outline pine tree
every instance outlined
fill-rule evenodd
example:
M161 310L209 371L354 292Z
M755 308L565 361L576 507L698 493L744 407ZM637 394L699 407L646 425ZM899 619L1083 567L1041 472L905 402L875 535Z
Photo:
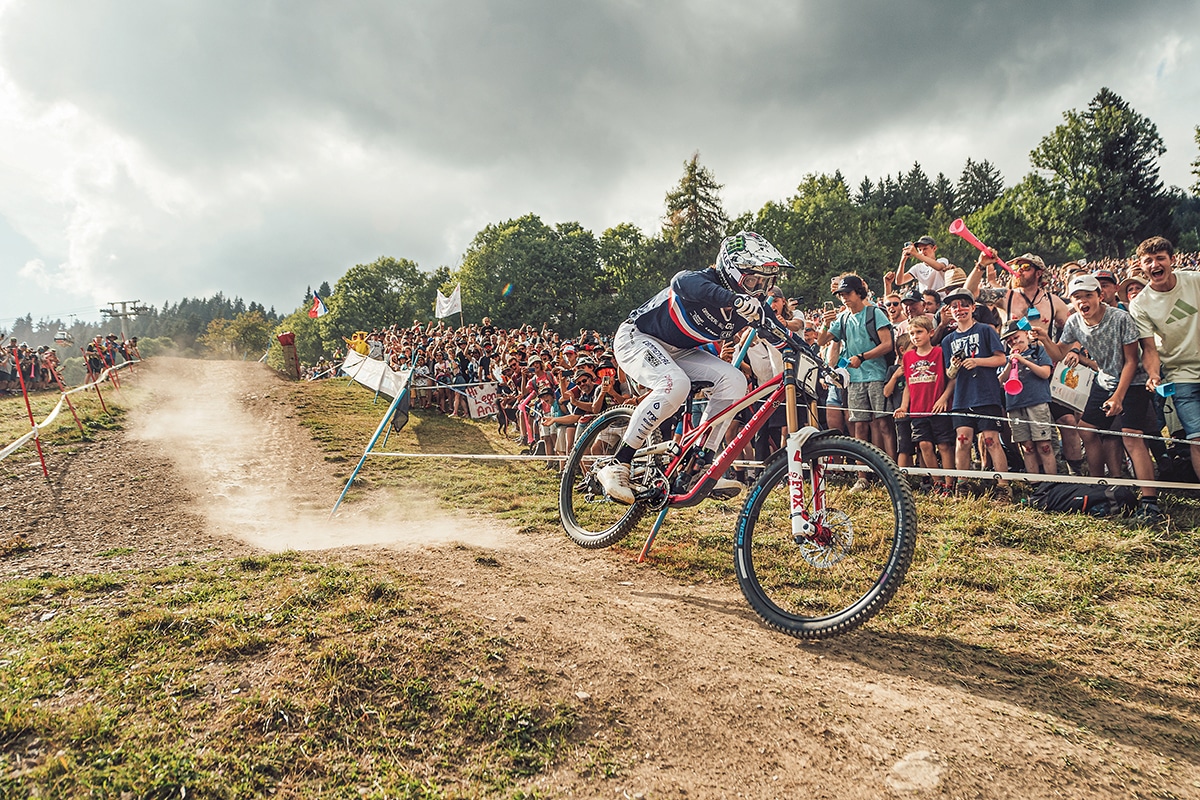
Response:
M971 214L985 207L1000 197L1004 189L1003 177L997 168L987 160L976 162L968 157L957 187L957 201L959 213L964 216Z
M1066 198L1063 202L1049 204L1047 210L1052 232L1077 237L1092 257L1128 255L1133 246L1148 236L1169 231L1171 202L1159 176L1158 159L1166 150L1153 122L1133 110L1127 102L1106 87L1094 97L1083 112L1071 110L1064 113L1065 122L1041 140L1030 156L1033 166L1045 171L1052 197Z
M699 155L697 151L684 165L684 173L678 186L666 194L666 214L664 218L663 239L671 244L678 253L683 268L698 269L712 263L715 252L729 225L729 219L722 208L719 196L720 185L709 170L699 164Z

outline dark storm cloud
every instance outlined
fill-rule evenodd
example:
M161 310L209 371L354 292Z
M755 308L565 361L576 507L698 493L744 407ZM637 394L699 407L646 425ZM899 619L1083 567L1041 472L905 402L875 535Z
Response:
M163 261L175 264L170 292L203 274L207 286L262 299L289 279L333 280L349 265L384 253L413 258L426 267L453 263L482 225L532 211L552 222L577 219L597 231L628 219L653 229L663 196L695 149L725 185L728 210L736 214L789 194L806 172L843 168L851 181L907 169L915 161L955 178L966 155L999 163L1011 183L1028 170L1028 152L1069 107L1081 107L1106 84L1147 114L1134 91L1151 82L1166 37L1194 37L1199 14L1195 2L1129 3L886 3L422 2L55 2L42 0L9 4L0 27L0 70L37 109L68 103L135 147L130 159L175 185L173 203L152 198L151 181L86 184L69 202L118 206L90 216L87 238L69 230L57 255L96 275L110 252L116 257L108 285L164 280Z
M1069 80L1139 43L1129 34L1145 19L1145 8L1126 3L997 3L965 7L960 3L796 4L693 4L458 2L402 3L223 3L207 1L188 3L100 2L26 3L6 14L2 56L15 81L44 101L69 100L144 141L164 161L195 167L269 155L298 120L337 121L367 140L420 151L458 166L532 157L578 157L581 150L619 158L622 149L682 127L703 126L718 135L742 136L747 128L770 128L773 118L794 124L826 124L823 136L845 138L848 127L881 123L922 103L974 114L1020 93L1039 94L1050 80ZM1192 4L1174 3L1158 10L1168 17Z

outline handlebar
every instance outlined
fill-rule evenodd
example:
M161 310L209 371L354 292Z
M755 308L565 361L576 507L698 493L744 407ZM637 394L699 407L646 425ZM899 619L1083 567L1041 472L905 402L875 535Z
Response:
M798 352L806 355L817 365L818 373L823 381L840 389L845 388L842 377L837 371L829 366L821 357L819 351L784 325L772 315L763 314L755 325L760 332L764 330L781 339L790 347Z

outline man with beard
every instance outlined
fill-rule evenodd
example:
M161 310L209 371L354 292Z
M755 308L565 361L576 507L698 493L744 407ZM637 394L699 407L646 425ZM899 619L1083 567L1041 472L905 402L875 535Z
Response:
M1148 285L1131 301L1130 312L1137 326L1143 365L1148 376L1146 387L1152 390L1166 381L1174 382L1174 406L1188 440L1193 469L1200 475L1200 328L1197 324L1200 311L1200 273L1175 270L1176 264L1172 243L1165 238L1156 236L1141 242L1137 251L1139 263L1148 280Z
M967 278L966 287L971 292L979 292L979 301L995 306L1004 323L1025 317L1032 327L1041 333L1041 342L1058 340L1071 313L1069 304L1045 286L1045 264L1042 258L1027 252L1009 262L1014 272L1008 289L986 287L979 289L983 274L997 261L994 251L980 254L975 267ZM1073 409L1056 402L1051 402L1051 413L1055 421L1061 425L1062 454L1071 474L1082 475L1083 452L1080 438L1074 429L1078 421Z

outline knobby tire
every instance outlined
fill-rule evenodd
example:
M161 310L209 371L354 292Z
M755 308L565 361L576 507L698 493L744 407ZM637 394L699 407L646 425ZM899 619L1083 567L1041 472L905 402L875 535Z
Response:
M559 503L560 519L569 537L580 546L591 549L608 547L624 539L640 521L648 509L645 503L639 502L625 507L606 498L593 479L590 485L580 486L581 482L586 484L595 467L609 462L620 442L603 441L601 437L611 441L617 431L624 432L632 416L633 406L616 406L602 412L579 436L565 465L560 484ZM635 468L645 460L635 462ZM595 450L607 451L596 455Z
M740 513L735 536L734 559L738 582L748 602L770 627L801 639L822 639L844 634L864 624L883 608L902 584L914 553L918 519L911 489L891 459L869 443L837 434L812 438L800 453L806 466L805 501L812 510L812 468L821 467L826 475L826 516L836 534L831 541L796 541L792 533L786 449L765 464ZM858 476L869 476L869 489L851 490Z

